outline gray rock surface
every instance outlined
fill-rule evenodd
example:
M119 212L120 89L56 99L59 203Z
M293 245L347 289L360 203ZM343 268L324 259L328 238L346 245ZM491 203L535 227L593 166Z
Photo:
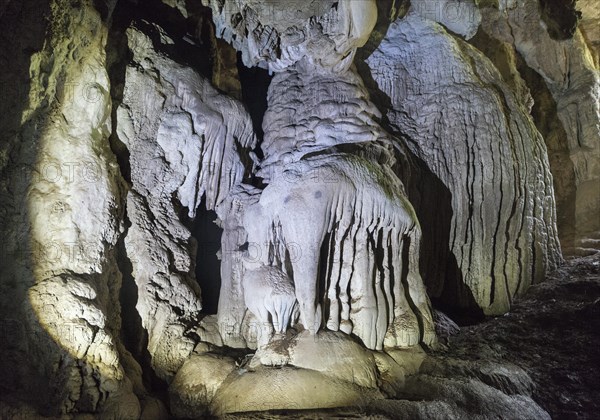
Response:
M129 45L133 55L133 62L128 66L122 103L118 111L118 135L129 151L132 187L128 194L127 214L131 223L125 241L138 291L137 309L149 336L148 350L152 356L153 366L159 376L171 379L197 344L189 334L201 315L201 292L195 278L195 242L185 224L184 212L193 219L204 195L208 210L217 209L233 186L241 182L246 170L236 148L251 149L255 141L250 120L241 104L217 92L208 81L191 69L180 65L158 52L161 45L171 42L160 28L141 23L142 29L130 28L127 33Z
M532 283L539 281L561 261L555 222L554 195L545 146L527 112L505 84L495 67L476 49L448 34L436 23L410 12L405 18L390 25L385 39L367 60L372 76L378 87L390 99L384 111L391 128L405 139L407 146L424 168L422 172L429 175L428 187L421 185L412 199L422 223L428 248L423 255L424 274L430 295L463 307L479 307L487 314L500 314L507 311L514 296L523 292ZM448 198L452 204L447 208L431 206L435 195ZM431 192L437 181L439 190Z

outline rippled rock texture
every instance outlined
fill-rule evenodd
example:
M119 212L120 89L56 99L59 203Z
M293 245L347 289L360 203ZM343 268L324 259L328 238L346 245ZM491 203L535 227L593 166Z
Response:
M38 415L72 418L190 418L256 411L351 408L351 412L385 417L444 418L448 416L546 418L534 380L516 364L490 356L476 362L451 351L455 336L463 334L452 318L468 313L504 315L524 292L562 262L559 241L577 250L597 248L599 175L599 91L597 17L590 2L581 2L582 15L568 1L462 2L390 1L152 0L11 2L0 5L0 214L3 243L0 258L0 418L31 418Z

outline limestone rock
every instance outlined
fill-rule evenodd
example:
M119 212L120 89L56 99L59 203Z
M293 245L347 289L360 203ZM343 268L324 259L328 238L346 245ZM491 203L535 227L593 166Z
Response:
M392 150L394 145L389 136L374 119L380 114L371 102L359 76L350 66L355 48L363 44L374 23L375 4L369 1L324 5L326 14L315 11L315 1L308 8L293 10L274 3L256 10L252 3L210 2L219 35L241 51L247 64L263 63L277 73L269 87L268 108L263 121L264 138L261 147L264 158L257 161L257 174L265 185L260 191L232 190L233 197L240 193L239 209L222 218L230 225L224 232L230 249L246 249L241 265L237 263L234 277L235 293L228 293L220 302L227 308L249 307L258 320L267 327L261 337L270 336L271 323L279 322L277 315L268 320L270 311L251 308L254 297L247 297L245 305L240 304L239 284L243 284L245 275L254 276L258 269L280 270L283 285L286 276L292 280L302 327L314 334L322 327L355 335L370 349L413 346L421 342L432 344L435 340L429 302L418 271L419 225L400 181L392 169L395 162ZM307 42L288 48L289 38L279 38L280 33L298 35L309 16L309 25L321 25L301 36ZM239 321L241 313L236 309L233 316L220 312L219 319L228 318L241 334ZM289 294L285 304L285 321L287 325L292 300ZM327 291L326 297L317 295L320 282Z
M206 353L202 355L195 355L189 358L179 370L170 386L170 391L169 389L171 410L175 416L183 418L200 418L206 413L209 406L218 389L226 379L235 369L235 363L232 359Z
M407 388L414 391L401 400L375 400L371 409L382 414L387 414L396 419L423 419L468 418L484 419L489 417L490 413L494 413L503 418L526 419L550 419L550 416L529 397L518 395L507 395L478 381L466 380L446 379L423 376L407 379Z
M288 347L289 356L289 364L300 368L318 371L332 378L346 381L366 388L377 388L377 370L374 355L344 333L324 331L314 336L299 333Z
M527 114L490 62L479 52L462 41L450 36L437 24L410 11L406 17L391 24L386 37L367 61L379 89L390 97L390 103L384 111L392 129L403 136L410 151L416 156L421 178L410 182L414 185L430 184L427 188L417 188L411 195L423 228L426 248L422 256L424 275L431 296L462 307L479 307L487 314L499 314L507 311L514 296L523 292L530 284L541 280L561 259L557 236L552 181L543 140ZM451 203L446 207L431 207L436 195Z
M539 11L530 0L476 5L472 1L413 2L337 1L207 0L200 2L174 0L106 2L52 0L47 7L28 0L0 5L0 43L11 47L0 51L0 87L9 94L0 102L0 233L7 244L0 256L0 388L0 418L194 418L252 411L343 408L362 415L416 418L475 417L548 418L531 398L535 385L525 371L507 362L452 360L436 342L458 330L456 325L432 309L428 295L492 314L507 311L512 299L559 262L552 183L544 143L528 115L553 102L565 135L551 125L547 144L569 137L580 229L596 214L584 192L595 188L596 57L589 50L589 30L574 28L572 6L563 20L546 1ZM200 216L213 211L222 233L219 252L221 281L217 314L203 310L202 292L196 280ZM266 93L267 108L260 131L250 118L246 71L238 67L237 50L245 64L260 66L275 74ZM371 55L359 73L354 65L355 52L365 44L377 22L377 30L364 51ZM485 52L499 69L460 37L489 44ZM549 49L554 65L527 44L532 40ZM514 9L536 19L535 36ZM548 93L538 89L523 63L547 85ZM597 246L593 239L580 240L574 245ZM585 313L596 314L598 305L587 305ZM169 402L157 398L167 386ZM388 29L384 21L398 18Z
M477 31L481 20L481 15L477 6L477 2L469 1L444 0L440 1L418 0L411 3L413 11L425 19L431 20L441 24L450 32L462 35L465 39L469 39L473 37Z
M600 68L600 31L598 28L598 24L600 21L600 11L594 1L586 0L579 0L576 4L577 9L581 11L581 15L578 27L587 43L589 47L590 51L594 58L596 68Z
M343 63L341 67L346 67L351 63L355 49L365 43L375 23L377 10L374 0L359 1L345 0L335 2L331 0L292 1L282 2L273 1L263 2L255 0L232 1L204 0L205 4L211 7L217 35L233 45L237 50L242 52L243 61L249 67L257 65L275 71L280 71L302 60L329 67Z
M448 340L450 336L454 335L460 332L460 327L450 318L442 312L438 310L434 310L433 315L437 337Z
M367 402L376 398L381 398L381 394L374 390L360 387L354 384L342 381L334 380L318 372L309 370L286 367L282 368L263 368L259 370L244 373L230 383L225 383L219 390L212 401L211 408L212 412L218 415L229 413L252 411L265 411L281 409L296 409L327 408L345 406L366 406Z
M120 358L123 351L119 333L121 326L119 298L121 275L117 268L115 247L120 236L123 213L121 178L115 158L108 144L111 125L109 79L105 68L107 29L106 23L114 2L106 2L105 15L90 1L74 3L58 0L41 4L37 2L5 2L0 17L2 79L0 84L3 95L0 129L2 220L0 227L4 245L0 262L2 354L0 358L0 375L7 398L13 395L33 405L39 413L51 416L69 415L74 412L103 414L109 417L139 416L140 404L124 371Z
M533 382L525 370L506 362L461 360L438 356L427 356L416 372L407 377L403 386L396 396L396 400L375 400L370 406L370 411L381 414L387 414L394 418L408 419L473 418L489 418L490 413L506 418L550 419L548 413L532 400Z
M255 141L249 117L240 104L220 94L203 78L191 69L177 64L159 51L163 42L169 44L168 37L160 28L141 22L138 28L131 27L127 33L130 48L133 54L133 63L128 66L122 103L118 111L118 135L129 151L132 188L128 195L127 210L131 224L125 242L139 294L137 309L149 334L149 348L154 368L161 377L171 378L194 349L195 341L189 337L189 325L199 319L201 307L200 291L194 276L195 243L185 222L183 210L193 219L204 195L208 209L215 209L227 197L229 190L243 179L246 169L235 147L251 149Z
M275 333L283 334L291 323L292 314L296 303L296 299L294 285L288 275L276 267L263 266L254 270L249 270L244 273L244 294L246 305L251 312L258 318L259 323L269 325L269 320L272 320ZM270 338L270 334L266 333L262 335L266 339Z
M559 124L565 135L558 147L549 143L549 148L558 152L561 148L566 148L574 178L574 185L567 192L574 195L568 199L574 201L574 214L568 216L574 219L574 231L572 235L580 236L598 229L600 225L600 157L600 74L598 66L598 53L593 46L593 41L588 42L586 38L597 39L597 31L590 31L587 25L583 25L583 31L575 27L572 22L566 28L556 27L554 32L563 30L567 32L557 38L549 27L537 1L522 0L501 3L500 8L482 7L482 30L493 38L512 44L523 58L529 68L541 76L553 99ZM584 21L597 28L597 7L594 11L584 2ZM558 18L564 18L566 14L562 12ZM569 166L562 162L563 167Z

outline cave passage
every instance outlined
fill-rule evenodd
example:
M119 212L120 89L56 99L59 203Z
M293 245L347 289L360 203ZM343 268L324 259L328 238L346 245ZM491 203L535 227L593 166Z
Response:
M221 236L223 231L215 222L217 216L215 212L206 209L205 200L204 198L197 211L195 219L190 232L197 242L197 246L195 274L202 293L202 312L206 314L216 314L217 312L221 285L220 266L220 261L217 255L221 245Z

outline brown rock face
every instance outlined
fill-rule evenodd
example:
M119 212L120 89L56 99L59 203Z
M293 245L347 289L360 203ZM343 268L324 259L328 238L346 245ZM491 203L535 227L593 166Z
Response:
M560 214L561 239L567 247L572 245L573 241L600 229L600 101L600 73L598 65L598 11L583 1L581 5L582 15L580 28L574 27L580 12L574 12L572 2L542 2L541 6L535 1L523 1L497 8L482 7L482 23L479 31L500 42L512 45L524 62L520 66L536 103L533 112L533 116L548 145L551 166L556 179L555 184ZM498 65L492 54L487 54Z

